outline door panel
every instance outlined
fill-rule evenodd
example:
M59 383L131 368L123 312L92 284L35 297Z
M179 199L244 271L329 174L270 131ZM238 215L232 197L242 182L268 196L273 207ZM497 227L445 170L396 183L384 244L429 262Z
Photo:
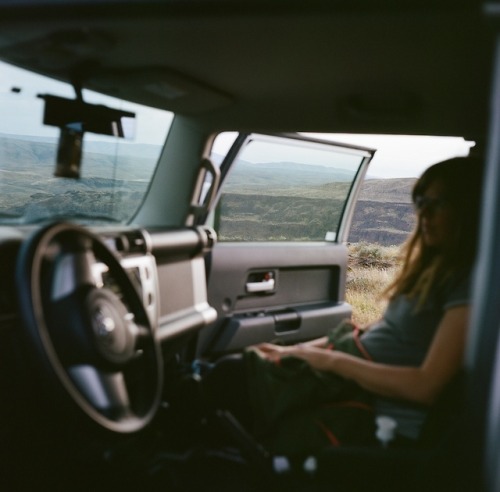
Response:
M230 153L233 163L223 162L223 177L217 209L212 213L212 223L219 236L219 242L214 246L209 259L208 300L218 313L217 322L200 332L197 356L214 356L240 350L249 345L267 341L289 344L322 336L339 321L351 315L351 308L344 300L348 250L342 240L347 236L349 223L358 189L373 151L305 139L250 135L237 140Z
M200 354L240 350L246 346L263 341L276 341L288 344L321 336L336 323L351 314L351 307L344 302L347 251L344 245L271 245L250 243L238 245L228 244L217 244L213 252L209 284L209 303L218 311L218 323L204 330L200 335ZM271 292L248 292L248 279L254 280L254 275L272 273L276 283Z

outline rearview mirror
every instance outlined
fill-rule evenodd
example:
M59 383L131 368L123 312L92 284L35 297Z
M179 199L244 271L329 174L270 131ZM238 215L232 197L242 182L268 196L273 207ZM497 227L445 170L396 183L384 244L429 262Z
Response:
M45 106L43 124L63 128L77 124L81 125L83 132L88 132L130 139L134 137L133 125L128 124L135 118L135 113L115 109L102 105L96 105L90 104L78 99L68 99L51 95L37 95L45 101Z
M102 105L95 105L87 103L80 99L68 99L56 96L44 94L37 95L45 101L43 123L46 125L59 127L61 131L58 147L55 177L79 178L84 133L89 132L123 138L132 139L134 135L134 125L135 113L115 109Z

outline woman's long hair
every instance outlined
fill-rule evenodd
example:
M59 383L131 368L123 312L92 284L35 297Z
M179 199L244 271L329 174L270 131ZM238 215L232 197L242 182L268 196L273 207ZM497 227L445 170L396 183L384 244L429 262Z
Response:
M421 307L427 299L431 287L448 278L454 272L471 267L475 259L478 229L483 164L481 160L475 157L456 158L441 162L430 167L423 173L413 188L412 197L414 204L418 197L423 195L431 184L437 182L442 184L446 201L452 212L453 236L444 248L439 249L425 244L422 233L421 215L418 214L416 227L403 248L403 266L398 275L385 292L391 299L402 294L418 299L417 307Z

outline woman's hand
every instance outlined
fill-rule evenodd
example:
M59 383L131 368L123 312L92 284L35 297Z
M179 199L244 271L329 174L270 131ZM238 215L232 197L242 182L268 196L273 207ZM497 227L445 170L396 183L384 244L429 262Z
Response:
M253 347L256 348L262 357L274 362L278 362L283 356L292 356L304 360L313 368L320 371L326 371L331 370L331 365L336 355L331 350L322 348L309 344L301 344L289 346L281 346L268 343L263 343Z
M278 362L282 356L287 355L294 350L295 346L282 346L269 343L262 343L252 347L254 349L256 349L260 356L264 358L274 362Z
M268 343L263 343L250 347L257 351L261 357L277 362L283 355L291 355L299 349L299 347L325 347L328 341L327 336L315 339L297 345L285 346Z
M333 365L338 354L334 351L327 349L304 344L300 344L293 347L287 354L306 361L313 369L320 371L333 371Z

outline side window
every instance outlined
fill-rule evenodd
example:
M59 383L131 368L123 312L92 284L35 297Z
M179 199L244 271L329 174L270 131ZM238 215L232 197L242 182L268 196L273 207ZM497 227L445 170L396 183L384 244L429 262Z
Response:
M221 241L337 241L343 217L349 213L350 196L372 154L366 150L343 147L326 142L273 136L251 135L242 145L229 169L222 170L225 174L217 207L211 219Z

